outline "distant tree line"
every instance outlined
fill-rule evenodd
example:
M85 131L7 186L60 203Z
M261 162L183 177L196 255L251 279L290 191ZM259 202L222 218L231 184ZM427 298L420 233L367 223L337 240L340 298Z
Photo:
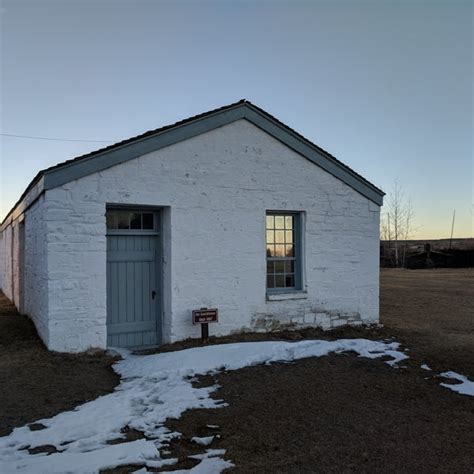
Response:
M381 229L380 262L382 267L417 268L458 267L474 267L474 239L455 239L453 246L450 239L435 241L410 240L416 229L414 225L414 212L411 201L405 194L399 182L396 180L391 191L387 195L381 217ZM463 244L461 249L459 244L461 240Z

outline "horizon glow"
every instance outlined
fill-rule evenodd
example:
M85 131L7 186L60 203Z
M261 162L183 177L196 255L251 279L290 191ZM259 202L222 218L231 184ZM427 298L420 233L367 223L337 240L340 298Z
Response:
M1 132L7 134L116 142L244 98L254 103L323 148L387 193L397 178L414 207L415 239L450 238L453 209L457 212L453 238L473 237L472 46L472 2L418 1L404 4L386 1L328 2L324 1L154 2L110 1L93 2L44 0L40 2L5 0L0 15L2 23L2 99ZM108 145L90 142L54 141L2 136L0 146L0 220L2 220L39 170Z

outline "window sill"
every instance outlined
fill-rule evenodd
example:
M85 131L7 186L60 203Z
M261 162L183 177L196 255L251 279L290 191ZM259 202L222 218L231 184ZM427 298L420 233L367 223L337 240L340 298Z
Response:
M267 293L267 301L276 301L295 300L305 299L309 298L307 292L303 291L295 291L293 292L271 293Z

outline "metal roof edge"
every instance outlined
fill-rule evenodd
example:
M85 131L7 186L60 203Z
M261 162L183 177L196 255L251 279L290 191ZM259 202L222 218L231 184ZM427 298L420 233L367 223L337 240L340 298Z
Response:
M382 206L385 193L346 165L321 148L311 142L286 125L252 104L251 103L245 118L266 132L328 172L348 185L378 205Z

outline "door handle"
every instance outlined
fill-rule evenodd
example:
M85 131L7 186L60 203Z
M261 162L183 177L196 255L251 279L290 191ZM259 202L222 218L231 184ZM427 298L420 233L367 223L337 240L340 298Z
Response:
M152 299L154 300L156 295L156 291L153 290L152 293Z

